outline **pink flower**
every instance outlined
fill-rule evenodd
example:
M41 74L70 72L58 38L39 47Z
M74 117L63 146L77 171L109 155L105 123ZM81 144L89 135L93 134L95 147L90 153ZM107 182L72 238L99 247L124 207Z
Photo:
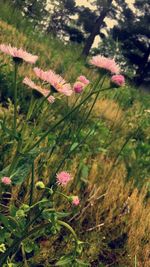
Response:
M87 85L91 82L84 76L82 75L78 77L77 80L81 82L85 85Z
M6 185L10 185L11 184L11 180L10 177L3 177L1 180L2 183Z
M34 68L34 73L35 71L36 76L45 81L51 84L52 87L57 91L67 96L70 96L73 92L71 88L71 85L65 81L62 77L51 70L47 71L43 71L43 70L38 68Z
M82 82L77 82L79 81L75 82L74 86L73 87L73 88L76 94L77 93L81 93L83 90L85 86Z
M80 204L80 200L79 200L78 196L73 196L72 199L72 204L76 206L78 206Z
M1 44L0 46L0 50L5 53L12 56L14 60L14 61L19 62L18 59L23 60L27 62L32 64L36 62L38 58L38 56L33 55L29 53L28 53L22 49L23 48L17 49L16 47L12 47L9 43L9 45Z
M125 79L123 75L113 75L111 79L112 80L110 81L118 86L124 86L125 84Z
M57 184L62 186L66 186L68 183L72 178L70 174L67 172L63 171L59 173L56 175L57 180Z
M34 83L32 80L27 77L25 77L23 81L23 83L30 87L30 88L34 89L40 93L45 97L46 97L49 95L49 97L47 98L48 102L53 103L55 100L55 98L51 95L48 94L50 94L50 91L47 89L42 88Z
M110 71L111 73L118 74L120 72L120 68L119 67L114 60L115 59L110 59L100 55L96 55L98 56L94 56L90 61L91 64L96 66L97 67Z

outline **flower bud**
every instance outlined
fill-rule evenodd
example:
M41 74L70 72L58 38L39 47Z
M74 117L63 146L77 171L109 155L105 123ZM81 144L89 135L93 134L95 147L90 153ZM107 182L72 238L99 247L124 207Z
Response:
M125 84L125 79L123 75L113 75L111 79L111 82L119 87L126 85Z
M43 190L45 187L44 183L41 181L40 181L36 183L35 186L37 190Z
M3 177L1 180L2 183L6 185L10 185L11 183L11 178L9 177Z
M77 93L78 95L78 93L82 93L83 90L85 86L82 82L75 82L74 86L73 87L73 88L76 94Z
M78 196L73 196L69 197L69 199L74 206L78 206L80 203L80 201Z

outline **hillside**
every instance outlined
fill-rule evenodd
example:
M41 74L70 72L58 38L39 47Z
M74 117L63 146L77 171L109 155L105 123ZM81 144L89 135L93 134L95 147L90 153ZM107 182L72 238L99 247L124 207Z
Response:
M10 44L18 48L20 47L39 57L36 66L45 70L52 69L73 85L79 75L84 75L90 80L91 84L81 98L74 95L69 98L65 96L59 96L56 102L51 106L44 102L44 106L38 106L38 101L42 105L42 97L35 93L33 94L21 83L25 76L37 81L32 65L24 63L19 67L17 84L18 88L18 105L17 130L20 135L16 136L9 130L12 126L14 108L13 103L13 65L11 57L0 51L0 120L1 124L0 133L0 179L4 176L8 167L14 165L14 184L8 189L10 196L9 203L5 202L6 192L2 185L0 193L2 203L0 204L1 218L2 223L0 227L0 258L4 256L5 249L1 252L1 244L5 244L6 249L13 243L11 235L20 238L12 228L19 227L20 231L24 232L24 220L34 221L32 227L29 226L28 233L33 230L34 226L44 224L46 219L55 224L44 232L38 232L37 236L27 237L21 241L22 247L8 257L5 267L12 263L16 266L67 266L93 266L100 267L109 266L128 267L132 266L139 267L149 267L149 251L150 243L149 239L150 227L149 173L150 139L149 133L150 119L149 109L150 97L148 93L140 92L126 81L126 86L103 91L96 99L92 107L94 96L73 112L72 109L83 100L93 87L100 90L100 83L96 86L96 82L100 73L90 67L89 59L85 62L80 56L80 46L72 44L64 44L59 40L38 31L33 31L32 26L25 21L21 24L19 20L23 19L17 10L15 14L8 5L2 5L0 17L0 44ZM55 194L46 207L46 211L54 206L58 208L56 216L52 213L44 213L45 217L33 219L31 209L27 216L29 200L34 205L43 195L36 187L31 199L32 190L28 191L32 183L42 182L52 188L54 176L62 165L64 170L68 170L74 178L65 189L61 189L60 195ZM55 265L61 256L72 257L71 248L75 245L66 229L59 227L55 221L57 216L60 221L62 219L74 228L80 240L84 242L83 247L78 247L77 255L79 259L75 265L66 260L66 264ZM65 194L79 196L81 205L72 209L66 199L60 200L61 195ZM101 88L107 88L111 82L108 74ZM31 148L48 131L47 135L37 147ZM33 159L34 165L34 181L32 180L33 174L33 168L28 170L28 166ZM20 161L14 164L14 157L16 153L22 157ZM19 138L22 138L21 149L16 152ZM47 192L44 199L50 197L51 192ZM7 216L13 219L6 223ZM3 234L5 222L7 232ZM54 125L62 119L62 124ZM72 112L67 118L66 113ZM38 211L43 209L42 204ZM88 264L82 263L81 259ZM31 93L33 98L31 103Z

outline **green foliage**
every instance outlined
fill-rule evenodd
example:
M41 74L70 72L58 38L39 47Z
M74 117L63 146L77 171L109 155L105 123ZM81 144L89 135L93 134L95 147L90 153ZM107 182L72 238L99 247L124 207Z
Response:
M122 53L124 56L128 61L134 68L136 73L136 80L138 85L139 85L143 82L148 80L149 82L149 70L150 68L148 60L150 52L150 48L148 43L149 35L150 37L150 32L149 27L145 26L149 23L149 8L150 6L147 0L143 0L141 5L141 1L136 0L134 4L135 8L136 8L136 12L134 12L127 6L124 8L123 13L123 19L120 20L118 25L114 27L113 32L113 37L115 40L119 40L121 44Z

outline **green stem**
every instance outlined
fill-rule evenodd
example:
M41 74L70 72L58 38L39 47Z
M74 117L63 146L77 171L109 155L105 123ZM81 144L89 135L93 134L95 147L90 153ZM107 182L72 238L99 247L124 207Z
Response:
M33 201L33 197L34 183L34 160L32 164L32 168L31 181L31 186L30 195L29 206L31 206Z
M45 97L43 98L45 99L42 99L41 103L37 106L33 112L32 117L36 114L37 114L37 113L39 110L43 105L48 98L51 94L51 92Z
M67 196L61 192L57 191L55 193L62 196L69 201L69 200L68 196Z
M9 169L8 171L8 175L9 177L16 166L18 162L19 158L18 153L19 155L19 151L21 144L21 140L19 140L15 154Z
M55 177L57 173L60 169L64 163L65 161L70 155L72 153L78 148L79 148L80 145L85 142L85 141L88 137L92 131L94 129L91 129L88 133L82 141L81 139L81 141L75 148L71 150L71 148L72 144L71 144L67 153L59 164L56 171L55 172L52 177L53 177L52 181L47 185L50 186L52 185L54 181L53 180ZM42 198L44 195L43 193Z
M22 242L21 246L22 254L24 263L24 267L29 267L26 257L25 249L24 248L24 244Z
M78 132L77 135L78 136L81 130L85 124L85 123L88 119L95 105L101 91L103 91L103 89L102 90L97 90L97 93L92 105L89 110L83 122L82 122ZM101 89L103 85L105 80L106 76L104 76L101 83L100 87ZM96 84L96 88L98 86L101 80ZM104 90L108 90L106 89L104 89Z
M134 132L132 133L128 136L127 137L125 141L121 147L119 151L113 161L112 166L108 172L105 177L105 180L107 180L107 179L112 173L112 172L116 166L116 165L121 154L124 149L133 136L137 134L139 130L139 128Z
M99 90L98 91L91 92L86 98L75 107L67 114L61 119L53 126L45 132L37 142L32 146L31 146L29 150L25 152L28 152L33 149L43 141L51 131L52 131L60 124L66 119L75 111L89 99L89 97L90 97L94 94L98 92ZM100 90L101 91L109 90L113 88L107 88L105 89Z
M16 137L16 131L17 117L17 72L18 66L15 62L14 67L14 124L13 126L14 134Z
M32 93L30 102L27 114L26 119L26 124L29 119L30 119L35 106L34 97L33 98L33 93Z
M77 244L78 240L77 236L74 230L70 225L63 221L59 220L58 219L58 223L62 226L63 226L69 230L72 234Z

